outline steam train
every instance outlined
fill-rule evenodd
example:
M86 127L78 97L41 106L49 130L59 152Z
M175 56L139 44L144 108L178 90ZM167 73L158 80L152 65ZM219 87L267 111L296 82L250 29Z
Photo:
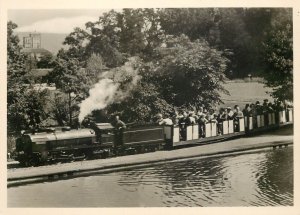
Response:
M63 128L57 129L46 129L36 132L25 132L21 137L16 140L16 160L23 166L32 166L57 162L71 161L85 159L94 159L150 152L166 149L172 149L185 146L192 146L202 144L206 144L238 137L280 127L280 126L293 123L293 109L286 109L288 110L267 114L240 118L236 121L232 120L224 121L220 124L213 122L205 123L204 133L201 133L198 124L187 126L183 129L178 126L159 126L153 125L130 127L123 131L116 131L110 123L94 123L90 128L76 129Z

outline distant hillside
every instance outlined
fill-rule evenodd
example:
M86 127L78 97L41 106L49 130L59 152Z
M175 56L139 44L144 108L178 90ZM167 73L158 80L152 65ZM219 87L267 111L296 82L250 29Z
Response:
M62 48L63 46L63 44L62 44L67 34L63 34L45 33L41 33L42 41L42 48L46 49L53 53L55 55L57 54L58 50ZM20 40L20 45L22 45L24 36L28 36L30 32L17 32L16 34L19 36Z

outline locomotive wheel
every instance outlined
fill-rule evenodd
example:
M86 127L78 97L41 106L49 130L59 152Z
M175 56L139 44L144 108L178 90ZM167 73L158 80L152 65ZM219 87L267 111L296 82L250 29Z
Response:
M134 148L130 148L132 147L128 148L125 150L125 154L128 155L132 155L136 154L136 149Z
M82 153L85 155L85 160L93 159L93 151L91 150L86 150Z
M102 157L104 159L109 157L110 155L110 150L104 150Z
M40 162L39 161L35 159L31 159L29 162L30 166L38 166Z
M138 145L135 149L135 153L138 154L142 153L141 152L141 147L139 146Z
M20 166L25 167L39 166L41 163L40 158L37 156L33 156L35 157L31 157L25 160L25 159L21 161L18 162L20 162Z
M28 167L27 164L29 163L26 161L19 161L19 165L22 167Z
M31 159L24 161L20 162L20 165L23 167L28 167L37 166L37 162L36 162L32 159Z
M144 146L140 146L138 152L138 153L143 154L141 153L145 153L145 147Z
M69 157L69 162L74 162L75 161L75 157L72 153Z
M155 152L156 150L156 146L154 145L152 146L150 146L150 152Z

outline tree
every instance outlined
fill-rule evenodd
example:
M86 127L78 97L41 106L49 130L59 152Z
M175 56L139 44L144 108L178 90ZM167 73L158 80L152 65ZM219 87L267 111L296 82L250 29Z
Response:
M41 69L45 69L46 67L46 69L53 68L55 66L54 61L55 61L54 56L50 53L47 54L42 56L41 56L39 60L38 60L36 64L37 68Z
M226 73L227 77L234 78L241 78L245 77L250 73L253 75L261 76L261 72L265 69L265 62L263 61L264 55L262 43L266 38L266 32L271 30L275 20L280 20L275 17L282 17L279 19L288 19L288 9L284 8L187 8L179 9L175 9L163 9L159 10L161 26L165 33L179 36L183 33L187 35L192 41L202 38L208 41L210 45L224 51L227 57L230 61Z
M69 102L69 96L62 92L57 92L53 94L51 99L49 101L48 106L49 104L49 109L48 114L49 118L55 120L58 124L59 126L63 126L69 124L70 120L69 118L70 116L69 111L70 113Z
M67 99L63 96L59 96L65 103L68 107L68 124L73 127L73 119L77 117L72 113L79 110L78 105L80 100L84 98L87 94L90 87L90 82L91 84L90 78L87 74L86 69L82 68L78 59L74 58L67 59L61 52L60 54L54 63L55 65L52 71L48 75L47 80L48 78L49 83L55 83L56 88L67 95ZM54 101L54 104L61 106L60 101L57 97L57 102ZM61 119L57 118L58 123L62 123ZM56 111L57 106L52 110ZM53 116L60 116L54 113ZM61 54L64 57L60 57Z
M161 44L164 34L160 27L159 14L153 9L123 9L122 13L112 10L100 16L98 21L94 22L87 22L85 30L76 27L65 39L64 44L68 45L68 49L64 51L64 54L70 58L77 58L80 62L84 62L93 54L97 54L101 56L105 64L109 68L113 68L121 66L126 62L129 57L134 56L138 56L146 58L151 56L153 49Z
M18 27L17 26L16 24L10 21L7 24L7 67L8 83L7 83L9 87L8 90L9 90L11 86L12 88L20 82L23 78L26 73L26 63L27 57L25 54L21 53L21 48L18 44L19 42L19 38L13 32L13 30Z
M252 70L251 66L253 63L251 60L252 50L252 46L249 45L251 40L249 36L243 19L244 17L244 9L238 8L185 8L183 9L164 9L160 11L161 15L161 21L162 29L166 31L166 33L176 35L178 36L182 34L186 35L193 41L199 39L204 39L209 42L210 46L223 50L230 62L226 72L228 77L233 71L233 77L241 77L245 76Z
M164 35L164 33L160 26L159 16L155 9L123 9L123 12L119 14L118 25L120 29L119 34L120 40L120 49L122 53L126 53L132 56L138 56L146 58L151 58L152 51L162 43Z
M84 30L77 27L76 27L73 32L70 33L65 39L63 43L63 44L68 46L67 50L61 49L58 54L58 57L64 58L66 60L69 58L77 58L80 62L85 61L88 57L87 53L86 52L86 46L90 38L90 36L88 32Z
M45 117L44 111L47 91L39 90L36 89L31 85L27 75L28 71L26 66L26 62L28 62L28 57L21 52L21 48L18 44L19 40L17 36L13 34L13 30L18 26L14 23L10 21L7 24L7 109L8 131L10 133L18 134L21 130L35 127L39 125Z
M144 81L140 81L127 98L123 102L113 104L108 107L108 113L113 114L117 113L122 115L122 119L127 122L153 122L154 116L158 113L166 114L167 113L171 113L174 107L161 97L162 96L158 90L156 85Z
M162 28L168 34L179 36L183 34L187 35L191 40L195 40L200 38L204 38L208 40L209 36L209 31L214 25L214 8L169 8L167 9L161 9L158 11Z
M88 40L85 51L88 57L93 53L100 54L104 61L107 66L111 68L116 67L122 65L126 61L126 57L120 50L119 33L120 29L118 25L119 13L113 10L112 10L107 13L105 13L100 17L98 21L94 22L90 22L86 23L86 28L89 33Z
M104 71L108 69L104 63L103 59L102 58L99 54L95 54L93 53L89 58L87 61L86 65L86 69L87 75L88 77L89 75L90 85L94 84L98 81L99 77L103 72Z
M121 114L123 119L127 121L140 121L147 122L152 121L156 113L170 114L176 108L192 108L201 106L210 107L217 103L221 102L219 92L226 92L221 84L225 79L225 72L228 61L224 56L222 52L210 47L206 41L202 40L191 42L188 37L183 35L179 37L170 36L166 41L165 47L156 49L156 58L149 62L141 61L136 69L140 78L135 86L130 92L128 96L119 102L115 102L107 107L108 113L117 113ZM123 74L122 69L116 68L116 74ZM122 82L126 83L126 79L121 78Z
M273 97L281 101L288 100L293 100L293 38L292 23L284 23L280 26L277 26L269 32L266 42L264 44L265 52L265 62L267 66L265 71L264 76L266 80L266 85L274 90L271 94Z
M222 52L210 47L208 43L204 40L198 40L191 42L187 36L183 35L179 37L170 37L167 42L167 47L158 49L159 55L158 60L153 66L152 72L147 73L146 80L152 83L158 83L157 86L162 95L162 97L170 104L176 107L189 107L206 106L208 107L221 102L219 92L221 91L226 92L222 85L225 79L225 73L228 61L224 56Z
M143 62L141 58L137 57L132 57L122 66L111 70L106 73L102 78L109 79L114 82L113 88L114 86L118 90L112 91L115 94L112 96L113 102L107 103L108 105L105 111L103 111L110 115L117 114L122 114L122 119L128 122L148 122L152 120L154 115L159 112L163 113L167 113L172 111L172 105L167 103L162 97L158 89L159 82L155 84L146 82L148 81L143 78L147 72L145 69L149 63ZM99 87L97 91L92 91L97 94L92 96L97 99L104 96L101 92L103 89L103 87ZM104 100L99 103L103 106ZM94 112L95 114L99 114L99 112ZM107 91L111 91L108 88Z

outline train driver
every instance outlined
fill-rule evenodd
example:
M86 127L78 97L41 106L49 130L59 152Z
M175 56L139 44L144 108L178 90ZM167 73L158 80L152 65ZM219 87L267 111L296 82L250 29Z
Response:
M126 124L122 121L120 120L118 115L116 115L112 123L112 124L115 128L117 130L122 130L126 129Z
M126 124L122 121L120 120L118 115L117 114L114 118L114 119L111 124L115 127L114 128L115 147L122 147L124 142L123 139L123 132L126 128Z

